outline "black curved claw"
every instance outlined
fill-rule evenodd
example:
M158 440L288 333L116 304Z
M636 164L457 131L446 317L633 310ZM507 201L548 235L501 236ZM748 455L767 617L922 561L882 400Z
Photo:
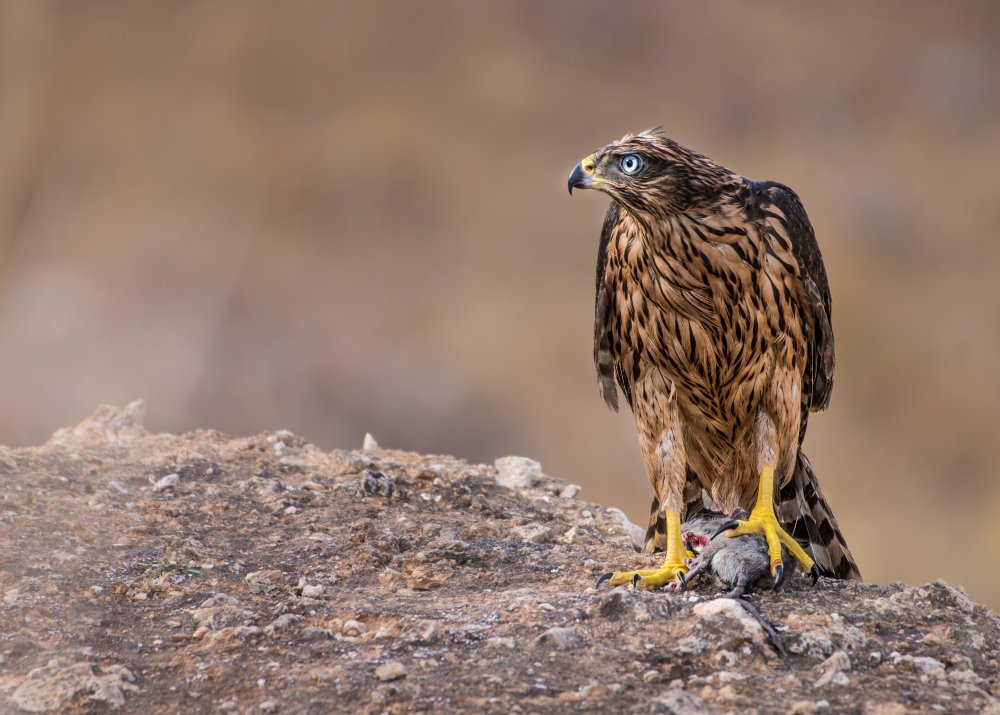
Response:
M810 575L812 578L812 586L816 586L820 576L820 571L818 565L814 563L810 571Z
M728 520L720 525L710 538L710 540L714 540L718 535L725 531L733 529L740 525L737 520Z
M782 564L777 564L774 568L774 583L773 590L777 591L782 585L784 581L786 573L784 569Z
M632 584L633 588L635 588L638 581L642 578L637 572L635 575L634 573L632 580Z
M685 590L687 587L687 579L684 573L680 571L678 571L676 576L681 586L681 590Z
M609 573L602 574L597 581L595 588L600 587L601 583L612 578L614 574L611 572L607 572Z

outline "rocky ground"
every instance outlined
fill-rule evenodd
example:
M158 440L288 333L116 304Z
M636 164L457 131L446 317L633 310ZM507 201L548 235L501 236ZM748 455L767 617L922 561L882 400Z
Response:
M573 486L539 474L523 459L487 465L380 449L324 452L285 431L235 439L208 430L183 435L149 434L141 427L142 403L120 410L106 408L34 449L0 449L0 711L193 713L454 712L732 712L817 713L1000 712L1000 618L944 583L878 586L822 580L814 589L799 575L784 590L751 596L769 630L707 578L682 594L591 587L606 567L657 561L633 552L634 529L620 512L582 500Z

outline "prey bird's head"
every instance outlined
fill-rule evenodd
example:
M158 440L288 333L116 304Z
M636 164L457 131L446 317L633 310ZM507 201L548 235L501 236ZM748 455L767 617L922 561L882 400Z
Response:
M606 193L633 214L654 216L702 209L714 205L738 177L710 159L686 148L665 137L658 128L635 135L629 135L598 150L581 161L569 176L569 192L575 188L596 189Z

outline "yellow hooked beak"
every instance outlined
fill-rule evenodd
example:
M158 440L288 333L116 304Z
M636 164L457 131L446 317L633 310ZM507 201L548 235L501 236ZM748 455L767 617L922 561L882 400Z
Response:
M568 185L570 195L574 188L581 188L585 189L592 188L603 183L608 183L605 179L601 178L596 175L596 161L594 155L591 154L580 162L573 170L569 176Z

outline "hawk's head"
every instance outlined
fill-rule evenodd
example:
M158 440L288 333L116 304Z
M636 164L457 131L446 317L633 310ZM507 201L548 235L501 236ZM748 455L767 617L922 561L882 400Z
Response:
M666 137L657 128L635 135L629 135L598 150L581 161L569 176L569 192L576 188L591 188L604 191L628 210L637 214L660 215L704 208L714 205L736 178L732 172L704 156L688 149Z

